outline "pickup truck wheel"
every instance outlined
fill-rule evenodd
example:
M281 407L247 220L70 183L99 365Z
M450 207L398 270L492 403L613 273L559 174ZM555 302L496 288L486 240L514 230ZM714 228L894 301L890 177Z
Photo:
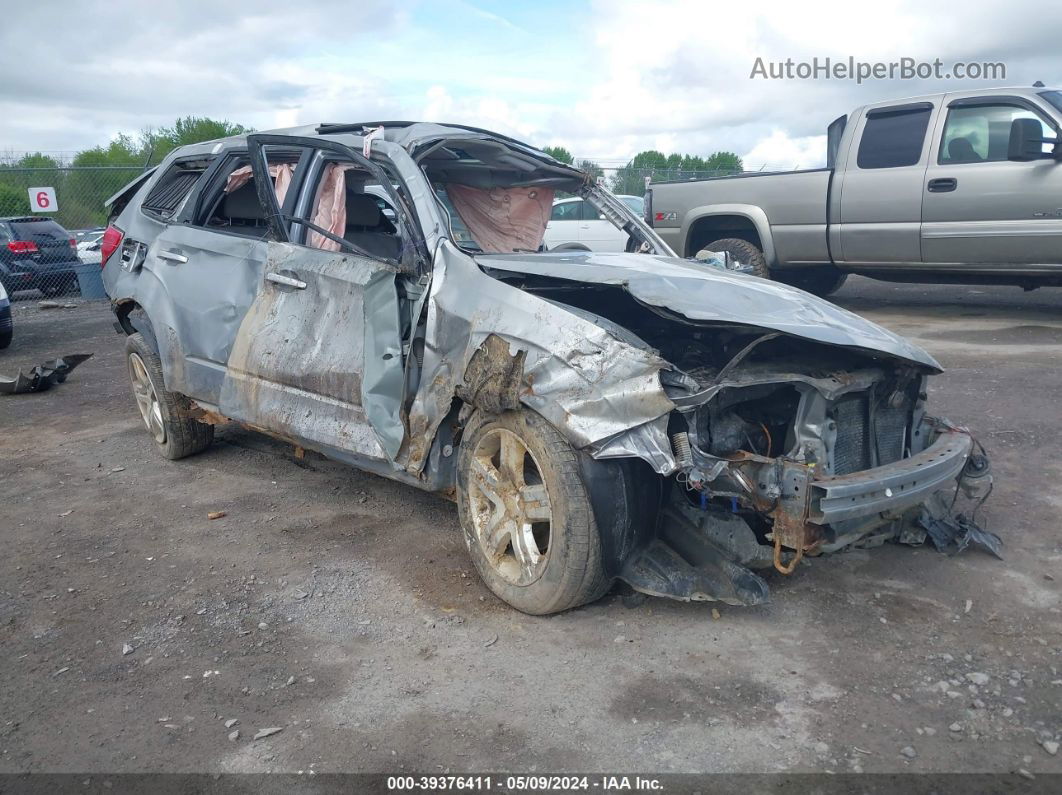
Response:
M189 400L185 396L165 390L161 363L156 354L147 344L139 332L128 337L126 348L127 362L133 393L142 418L160 453L166 458L175 460L200 452L208 447L213 440L214 426L196 421L190 415L192 408Z
M775 280L798 288L821 297L829 296L838 290L846 281L848 274L830 265L787 270L777 270L772 274Z
M724 252L728 253L734 260L752 267L754 275L767 279L771 279L771 274L764 256L758 247L744 239L734 238L724 238L709 243L700 249L719 253Z
M464 431L458 459L457 488L459 516L471 558L485 584L494 594L521 612L542 615L568 610L601 597L612 582L605 572L598 529L575 451L546 420L531 411L519 410L496 415L477 410Z

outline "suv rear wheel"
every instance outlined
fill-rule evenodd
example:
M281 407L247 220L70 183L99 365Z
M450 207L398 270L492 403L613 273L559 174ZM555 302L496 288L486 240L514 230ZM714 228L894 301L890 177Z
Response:
M161 364L157 355L146 343L139 332L128 337L126 348L127 362L133 393L142 418L160 453L168 459L175 460L200 452L210 445L213 439L214 429L212 425L201 423L191 417L192 408L189 400L185 396L165 390Z
M605 593L611 582L605 573L599 535L586 486L581 475L577 455L564 438L542 417L526 409L494 415L477 410L463 433L458 462L458 503L460 519L472 560L487 587L505 602L526 613L540 615L563 611L597 599Z

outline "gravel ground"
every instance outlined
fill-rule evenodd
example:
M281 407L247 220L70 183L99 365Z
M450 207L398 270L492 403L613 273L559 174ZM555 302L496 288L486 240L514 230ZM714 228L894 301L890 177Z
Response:
M892 547L810 560L791 577L772 576L772 603L751 609L650 600L628 609L616 591L594 604L553 618L528 618L497 601L479 582L463 547L452 503L308 454L299 461L288 446L240 429L223 428L209 452L177 463L158 458L133 406L119 338L104 304L42 311L34 298L15 303L15 344L0 356L3 374L69 352L96 354L65 383L48 393L0 398L0 671L0 772L262 771L631 771L676 772L869 771L1062 772L1062 627L1059 462L1062 386L1062 291L895 285L853 279L836 301L924 344L948 369L932 385L932 409L970 427L992 455L997 482L983 519L1005 539L1005 562L973 550L951 559L927 549Z

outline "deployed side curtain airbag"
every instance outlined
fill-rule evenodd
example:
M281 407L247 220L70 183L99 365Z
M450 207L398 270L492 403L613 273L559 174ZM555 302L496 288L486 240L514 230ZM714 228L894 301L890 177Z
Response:
M511 253L516 250L537 251L542 243L546 226L550 218L554 194L553 188L531 187L520 187L484 189L451 183L446 185L446 191L454 207L478 246L486 253Z
M294 168L292 164L284 163L269 165L269 173L274 179L274 187L278 204L282 204L292 180ZM227 179L224 190L224 194L230 194L249 182L253 175L252 166L246 165L233 171Z
M346 182L345 173L355 168L354 164L344 163L333 163L326 166L317 194L312 212L312 221L315 225L324 229L339 237L343 237L346 229ZM339 251L341 247L339 243L312 230L307 233L306 244L317 249L332 251Z

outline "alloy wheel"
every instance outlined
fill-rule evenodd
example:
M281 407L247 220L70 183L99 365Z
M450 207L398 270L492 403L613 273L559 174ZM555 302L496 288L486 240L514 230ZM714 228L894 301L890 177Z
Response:
M164 425L161 406L154 386L148 374L147 368L142 358L136 353L130 353L128 358L130 376L134 395L144 422L149 431L157 443L161 445L166 443L166 430Z
M517 434L502 428L494 428L485 433L478 441L472 456L467 490L475 539L490 564L503 579L514 585L526 586L538 579L546 567L552 538L552 507L538 464L534 456Z

